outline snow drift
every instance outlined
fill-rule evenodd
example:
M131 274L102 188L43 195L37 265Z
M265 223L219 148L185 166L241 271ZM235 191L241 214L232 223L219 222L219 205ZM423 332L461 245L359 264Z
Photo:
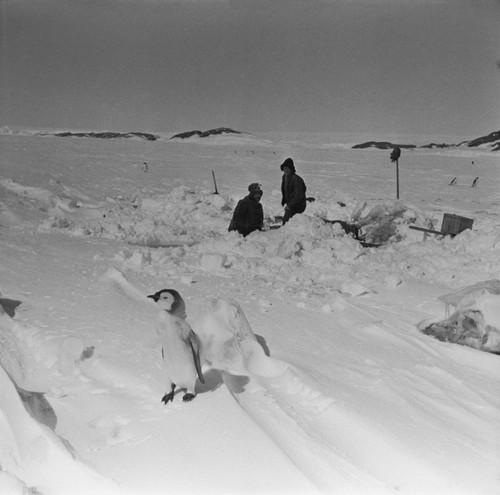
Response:
M0 492L5 493L111 493L160 493L164 492L211 493L497 493L498 485L500 413L498 357L491 352L498 325L499 248L498 164L492 154L475 150L417 150L407 153L401 200L395 201L393 175L385 153L291 141L211 139L207 142L63 139L14 135L0 136L3 151L0 184L0 299L14 301L0 317ZM186 301L188 321L204 337L206 384L198 383L195 401L162 405L161 347L154 330L157 308L145 296L165 287L177 289ZM279 165L285 156L292 156L316 201L284 227L254 233L245 238L227 230L232 210L251 182L263 182L267 226L280 214ZM425 237L407 226L437 224L446 211L474 219L474 227L452 238ZM454 328L474 330L474 339L466 346L436 339L419 331L419 321L435 325L451 317L447 305L455 315ZM365 248L338 225L323 220L361 221L366 234L384 244L378 248ZM213 194L212 169L219 179L219 194ZM470 188L471 177L481 176L476 188ZM448 187L451 177L458 177L458 186Z
M447 319L435 323L421 322L418 326L419 330L425 334L434 336L439 340L465 345L484 351L500 354L500 280L489 280L472 285L439 298L448 306L453 305L455 309L454 313Z

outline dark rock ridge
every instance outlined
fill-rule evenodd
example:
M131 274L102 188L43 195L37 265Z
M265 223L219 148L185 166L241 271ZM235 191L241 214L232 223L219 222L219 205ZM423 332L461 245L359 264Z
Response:
M77 133L69 132L63 132L54 134L54 135L58 137L75 137L98 138L106 139L125 138L129 138L138 137L150 141L154 141L158 139L158 137L150 133L134 132L125 133L111 132L102 132L98 133L92 132L81 132Z
M496 141L497 141L494 145L494 149L498 150L498 149L500 145L500 131L495 131L486 136L480 137L472 140L467 143L468 148L469 147L474 147L479 146L483 144L492 143Z
M500 151L500 131L495 131L486 136L481 137L468 141L464 141L458 144L449 144L443 143L439 144L435 143L419 146L419 148L445 148L465 146L468 147L476 147L484 145L487 145L491 147L491 151ZM384 150L391 149L398 147L402 149L413 149L418 147L415 145L395 144L383 141L381 142L370 141L363 143L352 146L352 149L358 149L375 148Z
M381 142L369 141L364 143L355 145L351 149L357 149L374 148L386 150L395 148L395 147L410 149L416 148L416 146L414 145L397 144L393 144L389 142Z
M240 134L242 133L229 128L223 127L212 129L205 131L201 131L197 130L189 131L177 134L171 137L170 139L178 138L179 139L184 139L189 138L193 136L197 136L201 138L207 137L212 135L231 134Z
M451 145L444 143L439 144L437 143L431 143L429 144L420 146L420 148L427 148L431 149L438 148L447 148L451 146Z

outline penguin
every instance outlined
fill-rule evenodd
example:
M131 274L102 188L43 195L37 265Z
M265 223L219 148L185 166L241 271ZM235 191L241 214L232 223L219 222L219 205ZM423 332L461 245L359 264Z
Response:
M455 185L457 185L457 181L456 177L454 178L453 178L449 184L450 186Z
M178 291L171 289L162 289L154 294L146 296L155 301L161 308L158 318L158 324L157 329L162 345L163 368L167 379L167 392L160 400L166 405L169 401L173 401L176 386L186 391L182 401L187 402L195 398L195 385L197 377L204 385L205 380L201 370L200 355L200 341L186 320L186 310L185 303Z
M472 187L476 187L477 183L479 179L479 177L476 177L473 181L472 185L470 186Z

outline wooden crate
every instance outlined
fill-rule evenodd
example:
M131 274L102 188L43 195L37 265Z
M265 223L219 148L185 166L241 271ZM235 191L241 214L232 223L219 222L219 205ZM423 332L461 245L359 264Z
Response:
M474 221L475 220L464 217L452 214L444 213L443 218L441 230L442 234L450 234L455 235L467 229L471 229Z

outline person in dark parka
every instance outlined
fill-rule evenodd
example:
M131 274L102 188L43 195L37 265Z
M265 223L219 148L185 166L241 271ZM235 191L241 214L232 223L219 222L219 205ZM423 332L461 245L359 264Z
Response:
M303 179L297 174L293 160L291 158L287 158L281 165L280 167L283 172L282 183L281 182L282 200L281 205L285 207L285 212L283 218L283 225L293 216L298 213L303 213L306 208L306 186Z
M263 209L260 200L263 194L260 184L256 183L253 183L248 186L249 194L238 202L233 214L228 230L229 231L237 231L245 237L252 232L256 230L262 230L263 226Z

